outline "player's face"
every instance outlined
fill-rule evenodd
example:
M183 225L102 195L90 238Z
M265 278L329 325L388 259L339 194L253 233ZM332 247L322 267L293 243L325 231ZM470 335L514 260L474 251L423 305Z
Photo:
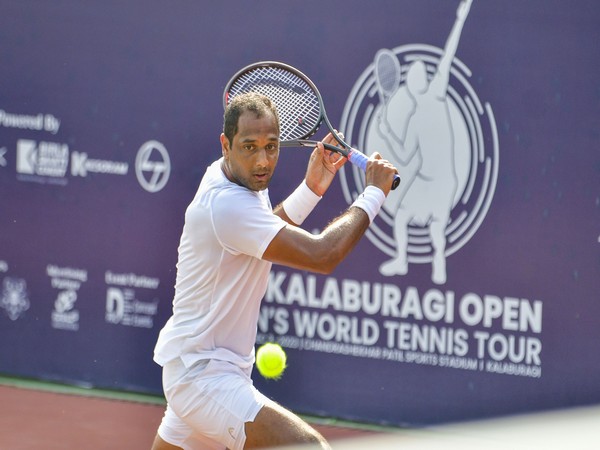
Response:
M279 157L279 137L276 119L270 114L265 114L260 118L253 111L246 111L240 115L238 122L238 131L231 143L222 133L221 140L224 162L223 169L228 179L253 191L259 191L267 188L272 177Z

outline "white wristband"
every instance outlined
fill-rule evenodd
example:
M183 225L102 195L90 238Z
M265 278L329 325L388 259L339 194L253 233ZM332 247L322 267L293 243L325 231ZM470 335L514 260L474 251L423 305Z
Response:
M297 225L301 225L306 218L322 198L314 193L307 185L305 180L296 188L296 189L282 204L284 210L288 217Z
M386 198L384 192L376 186L369 185L365 189L362 194L360 194L351 206L357 207L365 211L369 217L371 224L378 213Z

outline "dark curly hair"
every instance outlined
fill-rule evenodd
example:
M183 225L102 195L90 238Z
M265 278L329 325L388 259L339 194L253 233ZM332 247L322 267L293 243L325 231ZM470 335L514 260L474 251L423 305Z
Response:
M278 134L280 130L280 125L279 116L275 105L267 96L257 93L251 92L235 96L227 106L224 113L224 120L223 133L230 143L233 142L233 138L238 131L238 121L243 112L248 111L252 111L260 118L267 114L272 114L276 121Z

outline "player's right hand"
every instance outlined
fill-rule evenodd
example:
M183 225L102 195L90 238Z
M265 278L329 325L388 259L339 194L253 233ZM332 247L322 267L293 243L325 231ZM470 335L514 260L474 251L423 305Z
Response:
M381 189L387 197L391 189L392 184L394 180L394 176L399 173L393 164L386 160L377 152L374 152L368 159L366 171L366 186L372 185Z

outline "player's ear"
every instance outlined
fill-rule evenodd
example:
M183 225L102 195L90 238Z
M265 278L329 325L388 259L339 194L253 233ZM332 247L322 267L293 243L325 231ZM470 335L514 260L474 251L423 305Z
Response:
M230 143L228 139L224 134L225 133L221 133L220 138L221 145L222 149L222 154L225 159L229 158L228 157L228 154L230 150Z

